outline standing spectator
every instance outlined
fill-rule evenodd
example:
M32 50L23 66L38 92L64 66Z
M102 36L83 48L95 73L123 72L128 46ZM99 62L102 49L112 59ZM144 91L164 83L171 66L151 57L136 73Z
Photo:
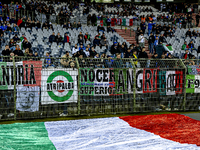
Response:
M94 27L97 21L97 18L95 14L93 14L91 18L92 27L93 25Z
M143 22L142 21L140 25L142 32L143 30L143 34L145 34L146 26L144 21Z
M160 45L159 43L156 47L155 45L155 50L158 55L158 58L162 58L161 57L165 51L165 50L161 42Z
M139 45L140 47L144 47L145 45L145 39L142 33L141 36L140 34L138 41L139 39Z
M158 37L157 36L154 42L154 47L156 47L158 45L159 41Z
M149 37L148 43L149 41L149 46L150 54L153 54L154 49L154 45L155 37L154 38L153 33L151 33L151 35Z
M155 23L149 22L148 25L148 36L149 36L152 30L153 26Z
M106 22L108 27L109 26L111 25L111 17L110 19L108 15L107 20Z

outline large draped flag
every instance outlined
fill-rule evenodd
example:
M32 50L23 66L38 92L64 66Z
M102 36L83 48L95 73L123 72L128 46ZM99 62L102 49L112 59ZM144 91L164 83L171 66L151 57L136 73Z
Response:
M130 116L109 118L93 119L74 120L66 121L25 123L6 124L0 126L0 149L30 149L39 150L43 149L54 150L54 149L61 150L112 150L118 149L123 150L170 150L177 149L186 150L193 150L200 149L200 121L195 120L183 115L177 114L165 114L163 115L158 115Z

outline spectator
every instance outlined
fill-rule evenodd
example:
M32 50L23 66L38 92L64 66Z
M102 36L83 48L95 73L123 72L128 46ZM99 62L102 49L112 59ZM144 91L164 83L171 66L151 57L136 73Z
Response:
M24 56L27 57L29 56L29 48L25 49L25 51Z
M67 27L67 29L73 29L71 24L68 20Z
M192 40L188 45L188 47L192 50L190 51L195 50L195 48Z
M145 39L142 33L141 36L140 34L138 41L139 39L139 45L140 47L144 47L145 45Z
M94 57L95 55L96 57L97 52L94 50L94 46L91 47L90 56Z
M109 26L111 25L111 17L110 19L108 15L107 20L106 22L108 27Z
M73 29L77 29L77 25L76 22L74 21L74 23L72 24ZM65 25L65 28L66 28L66 25ZM65 24L67 24L65 23Z
M55 38L55 42L56 42L58 43L56 44L61 43L63 42L63 38L60 34L59 31L57 35Z
M80 22L80 20L77 25L77 29L81 29L82 31L82 26Z
M32 47L30 41L29 43L27 39L25 40L24 40L22 44L23 44L23 49L29 48L30 49ZM30 52L29 51L29 53L30 53Z
M22 50L20 49L19 45L16 45L16 49L13 51L16 57L17 56L24 56L24 54Z
M87 31L84 37L85 43L88 41L90 41L90 35L88 33Z
M162 33L159 38L159 42L158 40L159 44L160 42L165 43L167 42L164 36L163 35Z
M44 61L44 67L47 68L50 66L53 66L54 68L53 61L52 60L49 52L46 52L46 55Z
M157 46L159 42L158 43L159 40L157 36L156 39L154 42L154 47L156 47Z
M142 21L140 25L140 27L144 35L146 28L145 21Z
M22 34L22 37L20 37L21 42L22 42L27 39L25 36L25 34Z
M82 50L85 50L85 48L82 43L79 48L79 52L82 48Z
M64 38L64 43L69 43L70 38L69 37L66 32Z
M62 56L61 61L60 61L62 65L62 66L67 67L69 67L69 63L71 58L71 56L69 56L69 52L67 51L66 50L66 54Z
M99 38L98 37L95 37L94 41L93 39L93 46L96 46L94 47L99 46L100 42Z
M148 25L148 36L149 36L152 30L153 26L154 24L155 26L155 23L149 22Z
M36 24L36 29L41 29L41 24L38 20Z
M152 59L157 59L158 58L158 54L157 53L153 53L155 54L152 56Z
M138 58L148 58L148 56L146 52L145 51L145 47L143 47L141 52L139 53Z
M90 52L87 46L86 49L87 50L84 50L86 57L90 57Z
M115 54L119 52L118 48L118 44L119 43L115 42L114 43L111 47L111 51L110 49L111 54L115 56Z
M72 48L72 55L76 54L79 50L77 46L77 44L74 45L76 46Z
M14 42L16 42L20 40L20 39L17 35L16 33L15 36L13 38Z
M188 47L186 40L182 46L182 50L185 50L189 48L189 45Z
M9 45L6 45L4 50L2 51L2 55L5 56L10 56L11 51L9 47Z
M158 58L162 58L161 57L165 51L165 50L161 42L160 45L159 43L156 47L155 45L155 50L158 55Z
M153 34L152 32L150 36L149 37L149 41L148 39L149 46L150 54L153 54L154 50L154 46L155 36L154 38Z
M185 53L183 56L183 59L190 59L194 56L190 53L189 54L189 50L187 49L186 48Z
M188 35L191 39L191 33L192 35L190 28L186 33L186 38Z
M81 36L83 40L84 37L82 33L81 31L78 36L78 38L79 40Z
M125 58L133 58L133 53L132 55L131 49L128 49L125 53L124 59Z
M49 41L51 43L56 41L55 38L56 40L55 32L53 32L51 36L50 34Z
M80 36L79 40L78 38L78 43L79 45L83 45L84 43L84 39L83 41L82 36Z
M11 39L9 43L9 46L11 51L15 50L16 42L15 43L13 39Z

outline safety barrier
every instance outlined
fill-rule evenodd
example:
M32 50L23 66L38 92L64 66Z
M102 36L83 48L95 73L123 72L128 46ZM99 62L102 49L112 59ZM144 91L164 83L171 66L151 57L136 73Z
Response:
M141 59L137 60L133 59L96 58L89 58L85 59L77 58L53 58L47 57L43 58L29 57L16 57L1 57L0 68L0 114L1 120L7 120L26 119L56 117L71 116L109 114L144 112L167 111L184 111L199 110L200 76L199 60L163 59Z

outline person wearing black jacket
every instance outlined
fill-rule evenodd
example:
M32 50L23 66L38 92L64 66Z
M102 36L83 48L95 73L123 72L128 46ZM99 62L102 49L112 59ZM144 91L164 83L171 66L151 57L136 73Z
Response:
M188 24L188 28L191 28L192 26L192 16L191 18L190 13L187 18Z
M23 42L23 49L25 49L29 48L30 49L32 47L30 41L29 43L27 39L26 38Z
M57 44L61 42L62 43L63 42L63 38L60 34L59 31L57 35L55 38L55 42L57 42Z
M152 32L149 37L148 44L149 42L149 46L150 54L153 54L154 47L155 35L154 37Z
M166 42L166 40L165 38L162 33L159 38L158 44L159 43L161 42L164 43Z
M188 35L191 39L191 33L192 35L190 28L186 33L186 38Z
M143 59L143 60L140 61L141 67L144 68L146 67L147 61L148 60L144 60L144 59L148 59L148 56L146 52L145 51L145 46L144 48L143 46L142 51L139 52L138 59Z
M6 45L4 50L2 51L2 55L5 56L10 56L11 51L9 47L9 45Z
M41 28L41 24L38 20L36 24L37 29L40 29Z

